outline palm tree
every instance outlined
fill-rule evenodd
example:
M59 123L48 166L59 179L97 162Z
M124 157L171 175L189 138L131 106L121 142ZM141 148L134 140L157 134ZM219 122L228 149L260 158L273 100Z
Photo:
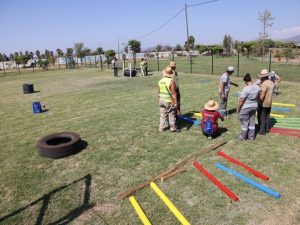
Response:
M36 50L35 53L38 59L40 59L40 51L38 50Z

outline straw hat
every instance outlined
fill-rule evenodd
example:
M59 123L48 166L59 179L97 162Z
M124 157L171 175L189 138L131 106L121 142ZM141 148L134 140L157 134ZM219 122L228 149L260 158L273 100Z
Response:
M268 70L266 69L262 69L260 73L259 75L258 73L258 77L261 78L268 77L270 74Z
M174 72L170 66L167 66L162 72L163 76L167 77L172 78L174 74Z
M218 103L213 100L210 100L205 104L204 108L207 110L215 110L219 107Z
M176 67L176 62L170 62L169 65L171 67Z

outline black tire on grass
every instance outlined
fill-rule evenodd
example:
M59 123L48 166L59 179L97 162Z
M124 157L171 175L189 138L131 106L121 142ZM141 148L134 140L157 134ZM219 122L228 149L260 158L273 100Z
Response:
M60 132L62 133L57 133L46 136L40 139L37 143L37 145L38 151L41 156L53 158L59 158L66 157L70 155L75 154L82 150L83 148L81 139L79 134L71 132Z

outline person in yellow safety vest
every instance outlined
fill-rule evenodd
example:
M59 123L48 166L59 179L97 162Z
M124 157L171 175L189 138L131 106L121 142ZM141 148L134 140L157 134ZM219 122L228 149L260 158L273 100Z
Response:
M178 76L178 74L176 70L176 62L170 62L169 66L171 67L174 72L174 76L173 79L175 82L175 88L177 99L177 107L180 112L180 105L181 107L180 100L180 93L178 79L179 81Z
M180 132L176 125L176 111L178 110L177 106L177 98L176 94L174 76L174 72L171 67L167 66L162 72L163 76L160 81L159 79L158 85L159 87L159 100L160 114L160 118L159 131L162 132L166 130L170 127L170 131L173 132Z
M143 76L145 76L145 63L144 58L142 58L140 63L140 67L142 75Z

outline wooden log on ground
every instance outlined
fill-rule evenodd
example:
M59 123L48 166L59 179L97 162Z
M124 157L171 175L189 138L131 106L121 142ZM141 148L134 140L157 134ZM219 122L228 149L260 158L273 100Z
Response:
M185 168L181 168L179 169L174 171L166 175L161 177L161 181L164 181L170 178L171 177L175 176L175 175L186 171L186 169Z
M169 168L160 174L149 179L141 183L135 187L128 190L124 192L119 193L118 196L119 199L123 199L133 194L133 193L142 189L145 187L150 185L150 183L160 179L160 178L165 176L174 171L177 170L187 164L187 163L195 161L198 157L223 145L227 143L227 141L223 141L216 144L209 148L208 148L201 152L199 152L190 156L187 158L179 162L173 166Z

